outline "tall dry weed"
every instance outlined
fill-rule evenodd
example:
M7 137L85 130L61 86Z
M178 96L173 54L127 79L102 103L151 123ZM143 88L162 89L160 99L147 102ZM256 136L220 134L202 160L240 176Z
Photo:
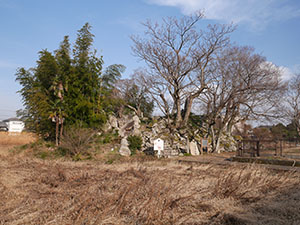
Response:
M273 192L280 188L289 188L290 181L292 174L287 172L285 175L259 167L252 165L239 169L232 167L218 174L215 185L212 190L213 194L220 198L228 198L230 197L239 200L253 202L263 198L267 196L271 192Z

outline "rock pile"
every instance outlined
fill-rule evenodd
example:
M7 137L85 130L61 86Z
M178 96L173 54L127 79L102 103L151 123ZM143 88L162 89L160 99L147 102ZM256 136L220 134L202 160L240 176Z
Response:
M121 118L118 118L114 116L110 116L108 122L106 126L106 131L113 130L117 130L119 135L122 139L121 143L121 147L119 151L121 155L128 156L130 155L130 151L128 147L127 137L131 135L141 136L143 141L142 150L147 154L155 154L153 147L155 139L161 138L164 142L164 146L163 156L166 157L176 156L185 153L189 153L192 155L199 155L201 151L202 138L198 130L194 131L188 130L182 130L178 131L170 130L167 119L161 118L154 118L148 123L142 126L139 117L135 115L134 116L126 115Z

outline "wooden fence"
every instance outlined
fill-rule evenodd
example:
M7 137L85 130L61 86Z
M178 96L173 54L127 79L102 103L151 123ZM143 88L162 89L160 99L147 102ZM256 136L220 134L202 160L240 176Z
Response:
M238 143L238 147L237 156L245 157L246 156L254 157L267 156L286 156L288 151L284 151L287 149L297 148L298 146L298 142L296 141L282 140L255 140L249 139L251 140L243 140ZM295 150L296 154L300 153L300 146L299 148L299 152Z

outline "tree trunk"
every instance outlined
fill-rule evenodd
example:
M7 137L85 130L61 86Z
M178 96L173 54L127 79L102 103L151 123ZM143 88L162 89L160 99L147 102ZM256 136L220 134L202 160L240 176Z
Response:
M215 151L218 153L220 153L220 144L222 136L225 130L228 126L228 122L227 122L224 124L219 125L221 126L219 130L218 131L218 132L216 136L216 144L215 148L216 146Z
M177 113L176 116L175 127L178 128L180 127L182 122L181 107L180 99L177 99L176 104L176 109Z
M185 102L184 111L183 115L184 117L182 124L182 126L186 126L188 122L190 114L191 114L191 111L194 98L192 97L188 97Z
M56 125L56 146L60 145L59 144L58 138L59 134L59 119L56 115L55 119Z
M221 137L223 129L221 129L216 133L218 134L216 134L213 126L215 125L210 125L209 127L211 134L212 142L211 140L212 144L212 152L215 152L220 153L220 145Z
M63 134L63 125L64 121L62 117L61 124L60 131L59 144L61 144L61 142Z
M300 125L297 121L296 123L295 126L296 124L296 129L299 136L300 136Z
M211 140L212 138L211 142L212 148L212 152L214 152L216 148L215 147L216 141L215 134L214 130L213 125L209 125L210 135L211 133Z
M219 137L218 136L216 142L215 150L219 155L220 152L220 142L221 138Z

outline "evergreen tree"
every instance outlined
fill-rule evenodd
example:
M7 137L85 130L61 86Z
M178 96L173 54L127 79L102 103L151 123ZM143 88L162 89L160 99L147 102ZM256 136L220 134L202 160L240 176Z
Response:
M58 71L58 67L56 61L54 57L51 53L46 50L42 50L39 54L40 54L39 60L37 62L37 67L34 69L26 70L23 68L19 69L16 74L17 78L16 79L23 87L19 92L22 96L24 104L29 116L35 131L44 135L47 137L52 135L54 128L49 118L51 115L51 110L53 107L53 103L55 100L55 95L51 92L51 88L56 78Z
M18 93L21 93L26 114L26 123L29 128L45 136L56 140L57 146L63 131L64 124L71 125L79 123L89 127L99 127L106 119L107 115L114 107L110 106L120 102L117 98L113 98L114 83L119 79L125 67L118 64L108 67L102 75L102 69L103 61L102 56L98 57L96 50L93 50L93 39L94 35L91 32L91 26L87 23L78 31L78 35L72 51L68 36L65 36L58 50L54 51L54 55L46 50L39 51L39 58L37 62L37 66L28 70L21 68L16 72L16 80L21 84L22 88Z
M119 91L115 86L117 82L121 77L121 74L125 71L126 67L124 65L118 64L114 64L107 67L104 72L100 79L100 101L102 106L105 110L105 111L109 113L122 114L122 110L124 102L119 93Z
M69 85L69 94L71 97L72 101L69 101L69 112L68 110L69 120L72 122L80 121L84 124L88 126L97 126L105 121L105 116L98 103L100 96L100 83L99 81L101 74L103 62L102 57L97 57L96 50L92 51L92 47L93 39L94 35L90 31L91 27L87 22L78 32L78 36L74 48L73 52L74 58L73 60L74 72L71 77Z

